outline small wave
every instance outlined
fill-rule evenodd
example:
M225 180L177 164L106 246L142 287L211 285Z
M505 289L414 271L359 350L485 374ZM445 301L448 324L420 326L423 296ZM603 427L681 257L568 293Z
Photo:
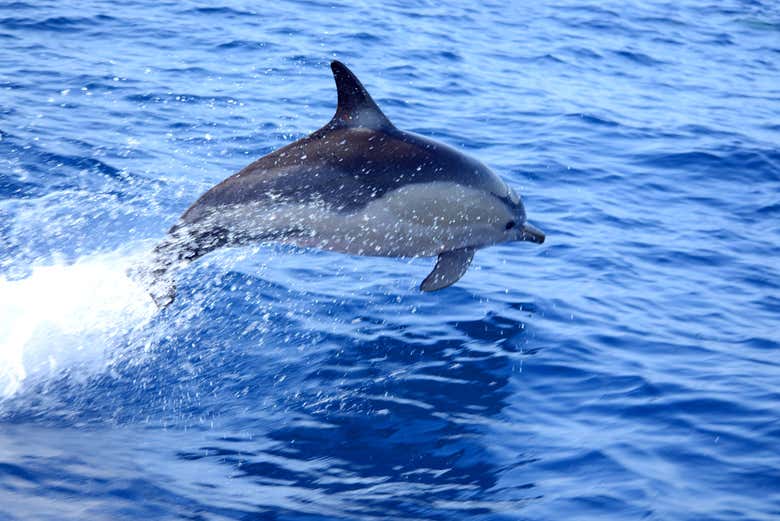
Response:
M770 150L735 148L731 147L713 151L707 151L697 150L673 153L657 153L647 154L639 157L639 163L662 168L679 169L710 174L717 171L719 179L730 178L738 178L744 180L752 179L758 181L780 181L780 153Z
M590 59L599 60L604 59L602 55L594 49L583 47L573 47L568 47L563 49L581 59Z
M0 131L0 152L13 166L8 173L0 173L0 196L18 199L42 196L53 189L61 190L90 188L95 192L105 192L122 187L127 183L136 180L137 176L126 171L118 169L99 159L85 155L67 154L50 151L37 144L30 144L9 133ZM83 149L91 148L87 142L70 142ZM129 195L119 190L113 190L120 198L125 199ZM114 185L107 187L106 181ZM66 138L61 142L69 142Z
M629 60L633 62L641 65L650 66L654 66L663 64L664 62L653 58L646 54L640 52L632 51L623 50L619 51L612 51L615 55Z
M223 6L218 7L202 7L185 10L182 14L200 14L213 16L214 15L221 15L228 18L254 16L258 14L253 11L246 11Z
M269 42L262 41L240 40L231 40L231 41L219 44L215 48L222 50L257 50L262 49L266 50L270 48L274 48L277 46Z
M589 124L594 125L610 127L617 127L621 126L620 123L611 120L605 117L603 118L590 114L584 113L573 113L571 114L566 114L567 118L577 119Z
M381 42L385 40L381 35L369 33L363 31L354 33L347 36L351 39L359 40L365 42L377 42L375 43Z
M94 27L96 22L103 22L116 20L112 17L107 15L97 15L93 17L54 17L38 20L27 18L16 18L12 17L8 18L0 19L0 26L7 29L28 31L29 30L60 32L76 32Z
M178 103L209 104L218 103L231 104L236 100L232 97L226 96L204 96L188 93L177 93L169 92L163 93L133 94L125 96L125 100L135 103ZM206 70L194 71L176 70L183 75L189 72L202 73Z
M23 2L10 2L5 4L0 4L0 9L9 10L13 10L15 11L23 9L32 9L36 7L35 5Z

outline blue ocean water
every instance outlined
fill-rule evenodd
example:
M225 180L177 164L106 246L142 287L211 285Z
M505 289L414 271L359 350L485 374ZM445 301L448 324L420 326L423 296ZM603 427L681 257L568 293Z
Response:
M780 11L775 2L427 2L186 2L131 0L123 2L2 2L0 11L0 520L165 519L235 520L420 519L548 519L767 520L780 518ZM183 272L179 299L161 314L125 275L126 265L150 248L197 195L251 161L322 126L334 113L336 95L328 64L334 57L351 66L395 125L449 143L487 163L523 196L530 220L548 233L545 245L508 244L480 250L469 273L454 287L428 295L416 291L433 261L357 257L267 245L214 253Z

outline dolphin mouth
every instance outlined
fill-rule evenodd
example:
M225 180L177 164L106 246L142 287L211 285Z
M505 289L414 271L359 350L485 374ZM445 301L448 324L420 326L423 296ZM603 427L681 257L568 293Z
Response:
M522 227L522 232L520 240L532 242L538 244L544 243L545 239L545 234L540 230L529 223L525 223Z

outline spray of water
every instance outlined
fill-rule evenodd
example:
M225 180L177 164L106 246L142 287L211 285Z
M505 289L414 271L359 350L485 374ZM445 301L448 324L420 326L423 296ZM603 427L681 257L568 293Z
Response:
M93 374L108 364L113 353L127 344L129 338L149 321L156 311L156 307L145 291L127 276L127 269L137 258L122 251L90 256L73 262L34 267L29 277L19 280L10 280L0 274L0 399L12 397L26 386L63 373Z

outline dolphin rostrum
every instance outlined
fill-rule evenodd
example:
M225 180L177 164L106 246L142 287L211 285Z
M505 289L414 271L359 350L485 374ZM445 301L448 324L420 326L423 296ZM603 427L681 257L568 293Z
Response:
M526 214L519 196L485 165L442 143L397 129L377 106L356 76L343 64L336 60L331 63L339 100L335 115L325 126L310 135L262 157L207 191L185 212L153 251L150 265L136 272L160 308L168 305L175 297L174 274L179 268L220 247L270 241L358 255L404 257L439 256L435 266L419 287L423 291L435 291L452 285L465 274L476 249L507 241L544 242L545 234L526 222Z

